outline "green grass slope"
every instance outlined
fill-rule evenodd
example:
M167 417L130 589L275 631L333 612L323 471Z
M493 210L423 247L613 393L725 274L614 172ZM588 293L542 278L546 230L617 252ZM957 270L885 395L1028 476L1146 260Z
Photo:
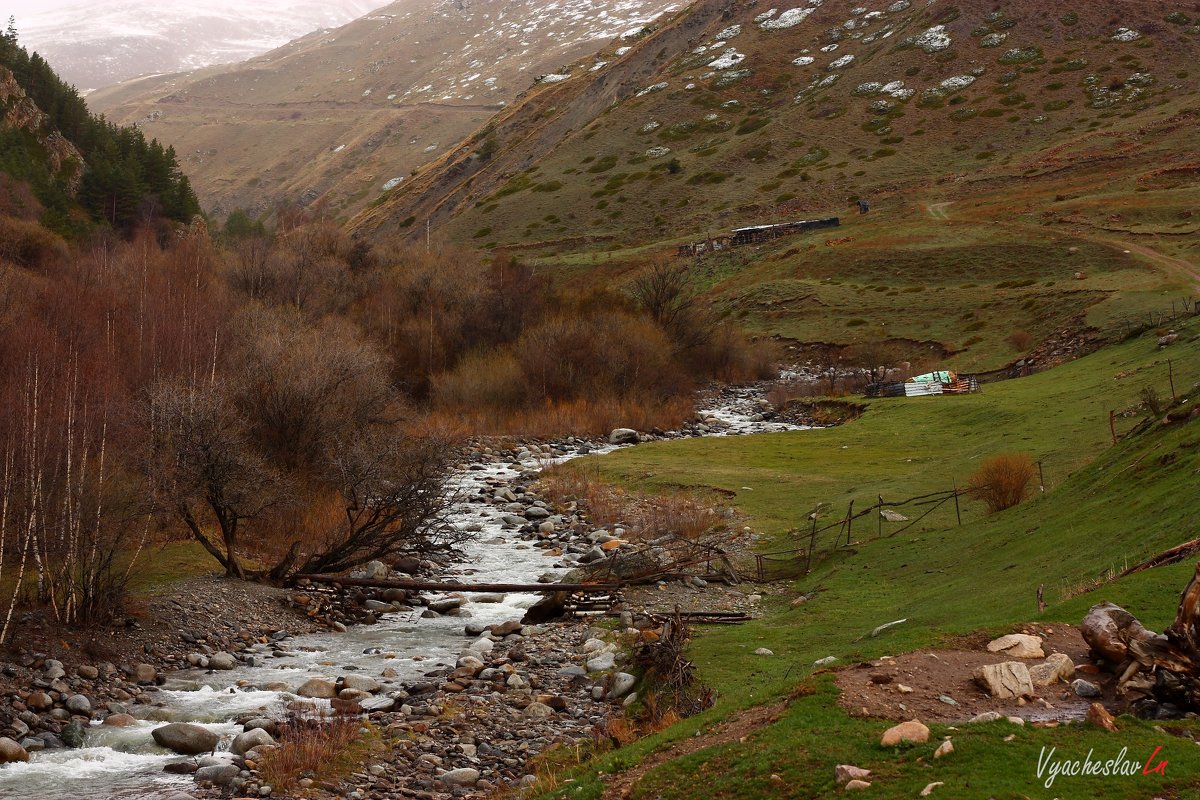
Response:
M937 644L979 629L1000 631L1030 620L1078 623L1088 606L1105 599L1123 604L1159 630L1172 620L1179 593L1195 567L1189 562L1140 573L1079 594L1109 572L1200 534L1200 421L1157 428L1111 446L1108 411L1131 409L1140 388L1150 385L1167 394L1166 358L1171 358L1177 386L1185 397L1200 391L1200 327L1193 321L1176 347L1159 351L1151 334L1029 378L989 386L982 395L873 402L863 418L839 428L746 438L706 439L639 446L592 461L610 479L652 491L685 487L733 490L735 506L770 538L764 548L781 544L817 502L832 503L836 517L851 499L900 498L960 484L982 458L1000 451L1027 450L1045 462L1048 493L992 516L968 502L960 528L951 509L936 512L900 536L875 539L874 524L859 530L860 545L828 558L791 588L818 593L806 604L792 609L789 595L767 595L764 618L743 626L702 631L691 651L702 678L722 693L717 709L607 757L558 792L561 797L600 796L599 773L627 769L652 749L705 728L736 708L777 699L805 682L814 693L796 699L778 720L742 740L712 747L650 770L637 786L634 797L814 797L834 793L833 765L852 762L876 771L879 796L912 798L929 782L944 780L943 797L1184 797L1200 788L1200 753L1190 741L1169 736L1150 724L1123 717L1118 735L1071 727L1046 730L998 724L959 730L934 725L935 736L953 734L959 752L934 763L930 757L936 745L886 752L876 744L884 723L850 717L838 708L831 680L808 678L813 660L834 654L843 664ZM1131 758L1143 759L1160 743L1173 760L1166 777L1062 779L1050 791L1035 778L1041 747L1058 747L1065 757L1081 758L1092 748L1109 758L1128 745ZM866 636L876 626L902 617L909 620L874 639ZM1035 590L1045 584L1048 610L1038 614ZM755 658L750 652L765 645L777 658ZM1120 420L1122 430L1133 426L1133 416Z

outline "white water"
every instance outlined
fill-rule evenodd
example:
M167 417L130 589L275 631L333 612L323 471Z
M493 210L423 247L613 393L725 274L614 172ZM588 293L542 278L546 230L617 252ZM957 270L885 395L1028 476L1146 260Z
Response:
M0 767L0 798L37 798L41 800L103 800L109 798L152 800L194 787L193 778L161 772L166 764L183 758L155 745L150 731L169 721L197 722L221 735L221 751L242 728L229 720L250 712L278 716L295 697L291 692L313 676L329 679L352 672L380 680L384 693L442 666L453 665L471 639L463 635L465 622L496 623L520 618L538 595L510 593L499 603L466 602L471 617L418 618L420 611L386 614L378 624L354 626L346 633L321 632L286 640L284 652L257 655L255 667L240 664L234 671L187 671L174 673L160 691L152 693L153 705L131 705L131 712L144 719L128 729L94 725L88 729L85 749L34 752L29 763ZM464 549L465 560L445 576L480 582L533 582L544 573L563 575L568 568L518 537L516 529L505 529L501 510L488 503L465 501L456 504L451 521L462 528L477 523L483 528ZM714 436L800 429L790 424L753 421L761 388L739 389L732 400L700 412L700 416L719 419L726 426ZM490 464L481 469L459 471L450 482L449 490L462 497L494 494L487 479L514 479L520 472L510 465ZM575 456L521 463L521 469L536 470ZM602 455L617 448L609 446L591 452ZM381 677L389 667L396 676Z

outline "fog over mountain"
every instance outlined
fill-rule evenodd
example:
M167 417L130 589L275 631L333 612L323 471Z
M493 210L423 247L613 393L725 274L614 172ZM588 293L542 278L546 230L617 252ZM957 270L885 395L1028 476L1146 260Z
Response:
M384 4L379 0L208 0L201 5L187 0L106 0L100 3L77 0L19 0L5 3L1 13L15 16L22 44L41 53L64 78L86 92L139 76L187 70L222 63L241 61L270 50L315 30L339 26Z

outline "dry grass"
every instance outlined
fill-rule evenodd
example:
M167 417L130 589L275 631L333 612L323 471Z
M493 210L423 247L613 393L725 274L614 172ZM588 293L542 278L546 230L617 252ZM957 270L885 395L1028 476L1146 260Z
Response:
M369 737L362 736L363 721L355 716L320 717L315 714L294 713L281 727L279 736L280 746L267 752L259 763L259 774L264 783L270 784L277 793L292 786L301 778L310 777L327 781L354 769L370 744Z
M645 496L631 494L601 480L594 474L573 464L550 467L543 471L541 478L542 491L550 499L559 504L577 502L586 509L590 523L597 526L619 524L626 528L626 538L645 541L671 534L692 542L715 528L726 524L725 515L692 493L680 492L665 495Z
M431 412L428 424L477 435L549 438L566 435L603 436L620 426L649 431L655 428L663 430L676 429L695 414L691 397L681 396L657 401L640 399L593 399L583 398L553 402L517 409L486 407L439 408Z
M984 461L977 471L970 476L967 491L974 497L984 502L992 513L1018 505L1024 500L1036 473L1036 466L1031 456L1027 453L1003 453Z

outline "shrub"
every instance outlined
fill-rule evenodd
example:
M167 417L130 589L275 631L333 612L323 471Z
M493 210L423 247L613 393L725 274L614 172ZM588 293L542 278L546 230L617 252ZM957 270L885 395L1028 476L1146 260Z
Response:
M1151 414L1156 418L1162 417L1165 409L1161 396L1155 388L1151 386L1145 386L1139 393L1138 397L1140 401Z
M1036 467L1032 457L1027 453L1003 453L988 459L970 476L967 492L987 505L989 512L997 512L1017 505L1024 500L1035 475Z
M1033 335L1026 331L1021 329L1015 329L1009 336L1007 340L1017 352L1027 352L1033 344L1034 339Z

